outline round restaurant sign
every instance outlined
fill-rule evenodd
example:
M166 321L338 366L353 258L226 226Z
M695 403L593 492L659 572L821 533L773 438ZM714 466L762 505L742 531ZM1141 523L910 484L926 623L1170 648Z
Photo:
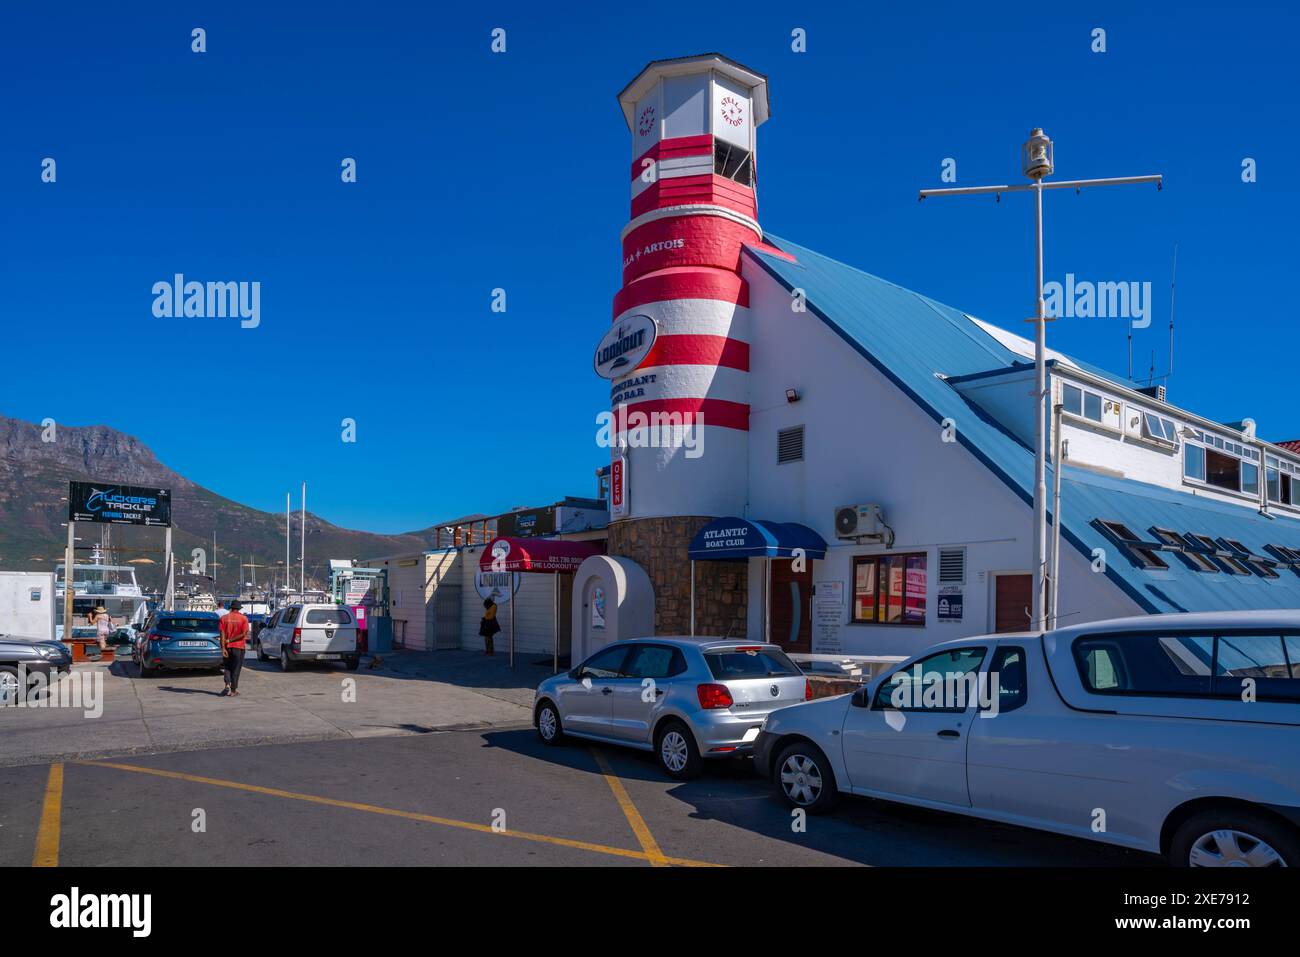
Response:
M594 357L594 368L598 375L608 379L618 378L632 371L645 359L657 337L657 321L651 317L641 313L624 318L612 326L597 346Z

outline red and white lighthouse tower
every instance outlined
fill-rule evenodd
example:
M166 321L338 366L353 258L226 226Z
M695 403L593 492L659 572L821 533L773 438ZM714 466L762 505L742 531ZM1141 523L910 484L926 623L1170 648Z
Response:
M640 416L682 416L688 425L681 442L639 444L633 432L626 448L614 448L616 479L624 478L625 501L613 503L615 520L675 516L717 516L742 513L747 496L748 382L749 354L748 289L739 272L742 245L761 243L755 196L755 130L769 117L766 77L716 53L651 62L618 96L633 141L630 172L631 218L622 231L623 285L613 301L613 323L596 354L596 370L611 380L611 406L618 422L636 423Z

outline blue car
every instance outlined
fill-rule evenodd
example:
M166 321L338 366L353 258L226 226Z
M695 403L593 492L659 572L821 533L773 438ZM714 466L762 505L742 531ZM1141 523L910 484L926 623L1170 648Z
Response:
M215 612L197 611L160 611L154 613L140 631L132 653L132 659L138 665L141 677L150 677L165 669L221 669L222 659L219 636L219 617Z

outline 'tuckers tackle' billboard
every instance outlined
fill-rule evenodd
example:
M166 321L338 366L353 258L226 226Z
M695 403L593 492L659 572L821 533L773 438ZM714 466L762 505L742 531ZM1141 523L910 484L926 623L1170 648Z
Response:
M69 489L69 521L166 527L171 526L170 513L170 490L154 488L70 482Z

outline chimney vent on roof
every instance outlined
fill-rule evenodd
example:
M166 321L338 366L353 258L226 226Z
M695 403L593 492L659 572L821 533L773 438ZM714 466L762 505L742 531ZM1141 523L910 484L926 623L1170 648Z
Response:
M1154 399L1157 401L1163 403L1167 402L1167 390L1165 385L1156 385L1154 386L1142 387L1135 390Z

